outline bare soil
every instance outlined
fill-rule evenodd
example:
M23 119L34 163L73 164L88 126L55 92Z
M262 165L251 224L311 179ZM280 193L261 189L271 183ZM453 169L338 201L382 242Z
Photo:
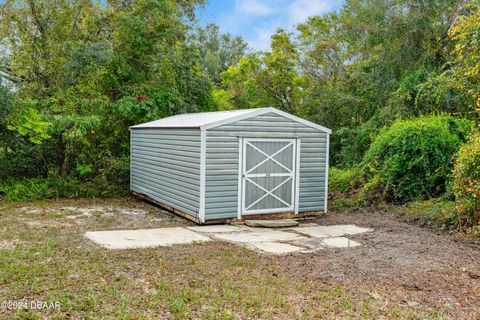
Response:
M354 240L361 242L363 246L351 249L331 249L304 256L292 255L280 259L279 267L284 275L312 280L333 280L359 292L368 287L382 295L386 300L402 302L406 304L440 310L451 317L461 319L480 318L480 247L477 243L461 240L454 236L435 232L412 223L397 214L372 210L360 210L352 213L330 212L314 222L325 225L346 224L353 224L374 229L373 232L350 236Z

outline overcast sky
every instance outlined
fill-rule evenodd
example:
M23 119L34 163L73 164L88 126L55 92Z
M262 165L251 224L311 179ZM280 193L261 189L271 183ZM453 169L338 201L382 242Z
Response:
M277 28L281 27L288 30L293 30L295 24L306 21L306 18L312 15L319 15L331 11L339 9L344 0L334 1L336 0L208 0L205 8L199 11L199 16L201 24L212 22L218 25L223 33L229 33L242 36L254 50L265 50L269 48L270 41L270 37Z

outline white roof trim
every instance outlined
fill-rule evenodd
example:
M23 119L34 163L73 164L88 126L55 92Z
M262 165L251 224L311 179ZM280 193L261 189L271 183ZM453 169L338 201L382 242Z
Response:
M262 108L254 109L250 112L222 120L203 125L200 127L207 129L207 130L227 124L242 120L247 119L251 117L265 114L270 113L274 113L289 119L303 124L310 127L327 133L327 134L331 134L332 130L322 126L301 118L275 108L269 107L271 108Z

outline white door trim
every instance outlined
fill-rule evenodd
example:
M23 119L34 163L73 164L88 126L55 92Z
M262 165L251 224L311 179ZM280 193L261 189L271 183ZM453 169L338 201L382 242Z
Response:
M239 150L238 201L238 217L240 220L242 215L261 214L267 213L286 212L293 211L298 214L299 166L299 145L300 139L279 139L257 138L245 138L239 137ZM287 170L287 173L272 173L267 175L272 177L279 176L289 177L271 190L267 190L250 179L256 177L262 177L266 174L255 174L249 173L269 160L271 160ZM266 193L249 205L249 208L268 196L272 196L288 206L281 208L249 210L245 206L245 186L247 180ZM288 144L271 155L267 154L253 145L248 143L256 141L277 142L288 142ZM266 157L266 158L247 171L245 167L246 163L246 148L247 144ZM279 162L272 158L292 145L292 169L289 169ZM287 203L272 193L286 183L292 183L291 205Z

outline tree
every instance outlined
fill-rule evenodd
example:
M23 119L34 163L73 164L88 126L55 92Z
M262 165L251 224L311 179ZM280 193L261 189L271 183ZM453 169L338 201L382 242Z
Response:
M199 63L202 67L204 71L216 85L220 85L221 81L220 74L226 70L230 66L238 63L239 59L245 55L248 47L247 43L240 36L234 37L229 34L220 34L218 25L212 24L208 24L203 28L198 27L195 31L189 38L189 42L192 47L199 51Z
M257 107L276 107L287 112L294 114L298 114L301 112L300 107L305 85L303 78L299 75L298 70L299 54L291 38L291 35L280 28L272 37L271 46L271 51L263 53L255 53L242 58L238 64L227 69L222 75L222 84L230 94L232 104L236 107L240 108Z
M191 51L186 43L186 39L196 6L202 4L201 0L168 1L162 0L118 1L103 2L93 1L44 0L34 1L7 0L0 8L0 47L5 49L1 51L0 64L0 75L15 83L15 95L18 101L16 110L9 118L10 135L27 138L22 147L15 147L19 154L25 155L23 151L34 147L38 152L31 155L41 159L40 174L45 176L53 168L63 174L75 174L77 168L92 167L92 176L108 169L113 158L124 158L128 153L128 125L183 112L209 110L214 106L210 96L211 84L207 76L200 70L198 54ZM18 157L22 161L36 162L38 158ZM18 175L28 175L32 173L19 170Z

